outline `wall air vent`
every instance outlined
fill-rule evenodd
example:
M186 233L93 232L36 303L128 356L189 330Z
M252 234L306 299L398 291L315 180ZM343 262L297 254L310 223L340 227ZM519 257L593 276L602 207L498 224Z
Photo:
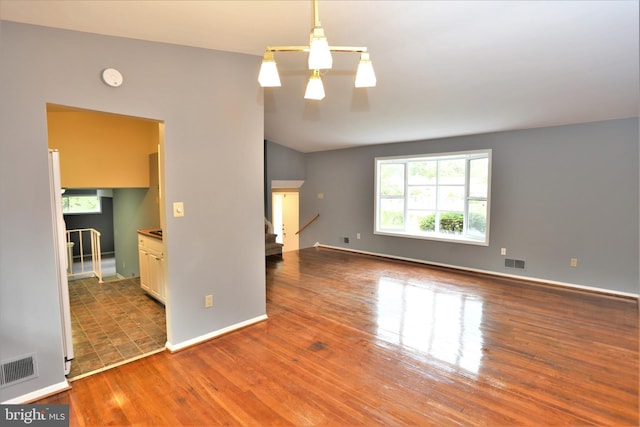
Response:
M505 259L505 267L510 268L521 269L525 269L525 260L507 259L509 258Z
M15 359L0 361L0 389L38 376L35 352Z

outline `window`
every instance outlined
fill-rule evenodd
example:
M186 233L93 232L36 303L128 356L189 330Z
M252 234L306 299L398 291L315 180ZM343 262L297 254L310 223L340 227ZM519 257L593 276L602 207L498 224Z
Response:
M446 154L376 158L376 184L375 233L408 237L451 241L484 245L488 245L491 150L482 150Z
M101 213L101 199L97 190L67 190L62 195L62 202L63 214L80 214Z

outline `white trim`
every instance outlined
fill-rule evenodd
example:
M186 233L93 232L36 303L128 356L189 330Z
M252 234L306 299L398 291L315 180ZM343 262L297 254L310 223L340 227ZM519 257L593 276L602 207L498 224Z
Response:
M51 385L17 397L5 401L1 404L23 404L41 399L48 396L62 392L71 388L69 382L65 379L64 381L56 384Z
M468 237L457 237L461 235L454 235L448 236L443 233L426 234L424 235L412 234L407 232L378 231L374 230L374 234L395 237L439 241L453 243L457 243L481 246L489 246L489 242L488 238L485 240L473 240Z
M492 149L477 150L443 153L434 153L428 154L374 157L374 234L392 236L404 238L409 238L485 246L489 246L492 166ZM408 230L409 200L409 176L408 163L418 160L422 160L439 162L443 160L465 160L464 185L455 185L464 188L464 211L458 212L463 215L465 222L464 230L458 235L451 235L439 232L438 227L432 232L424 232L417 230ZM404 165L404 193L400 196L387 196L383 197L380 193L381 189L381 179L380 172L382 165ZM404 216L402 230L383 229L380 223L380 203L383 199L388 200L399 200L403 202ZM469 204L472 199L486 201L486 223L484 237L480 240L466 233L469 216ZM486 197L477 197L471 198L469 194L470 178L470 161L481 159L487 159L487 192ZM436 190L436 209L433 214L437 220L439 216L440 206L438 194L441 187L448 184L440 184L439 171L436 175L436 182L434 186Z
M266 314L241 322L229 326L209 333L174 345L168 342L166 343L166 347L170 352L175 352L186 348L206 341L219 336L251 325L267 319L269 317Z
M277 189L299 189L304 184L304 180L272 180L271 183L272 190Z
M440 152L422 154L387 156L378 156L373 159L377 161L380 160L403 161L407 159L431 159L435 158L440 159L453 159L484 158L487 153L491 156L492 149L479 149L475 150L468 150L438 153Z
M588 291L608 294L623 297L640 299L640 294L631 293L602 288L569 283L549 280L540 278L503 273L494 271L471 268L455 265L434 262L418 259L397 256L379 253L357 250L346 248L326 245L316 242L315 247L327 248L386 258L406 261L429 265L485 274L503 277L537 282L543 284L547 284Z

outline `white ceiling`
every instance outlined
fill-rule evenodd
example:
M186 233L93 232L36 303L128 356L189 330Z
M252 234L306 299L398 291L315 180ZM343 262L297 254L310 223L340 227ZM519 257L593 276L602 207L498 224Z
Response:
M319 0L319 15L330 45L367 46L377 75L377 88L353 89L358 54L334 53L334 69L322 76L327 96L323 101L304 101L303 95L308 73L304 53L276 53L283 87L265 89L265 139L305 152L372 144L417 140L639 116L639 1L449 1ZM251 54L261 57L266 45L306 45L312 24L312 0L267 1L226 1L0 0L0 19L109 35ZM256 78L260 62L256 57Z

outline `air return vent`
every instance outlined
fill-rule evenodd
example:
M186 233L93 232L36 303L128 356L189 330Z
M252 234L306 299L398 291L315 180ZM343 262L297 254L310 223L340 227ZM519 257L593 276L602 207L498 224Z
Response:
M1 361L0 364L0 388L6 387L38 376L35 353L26 355L16 359Z
M505 267L510 268L521 269L525 269L525 262L524 260L510 259L506 258L508 259L505 259Z

